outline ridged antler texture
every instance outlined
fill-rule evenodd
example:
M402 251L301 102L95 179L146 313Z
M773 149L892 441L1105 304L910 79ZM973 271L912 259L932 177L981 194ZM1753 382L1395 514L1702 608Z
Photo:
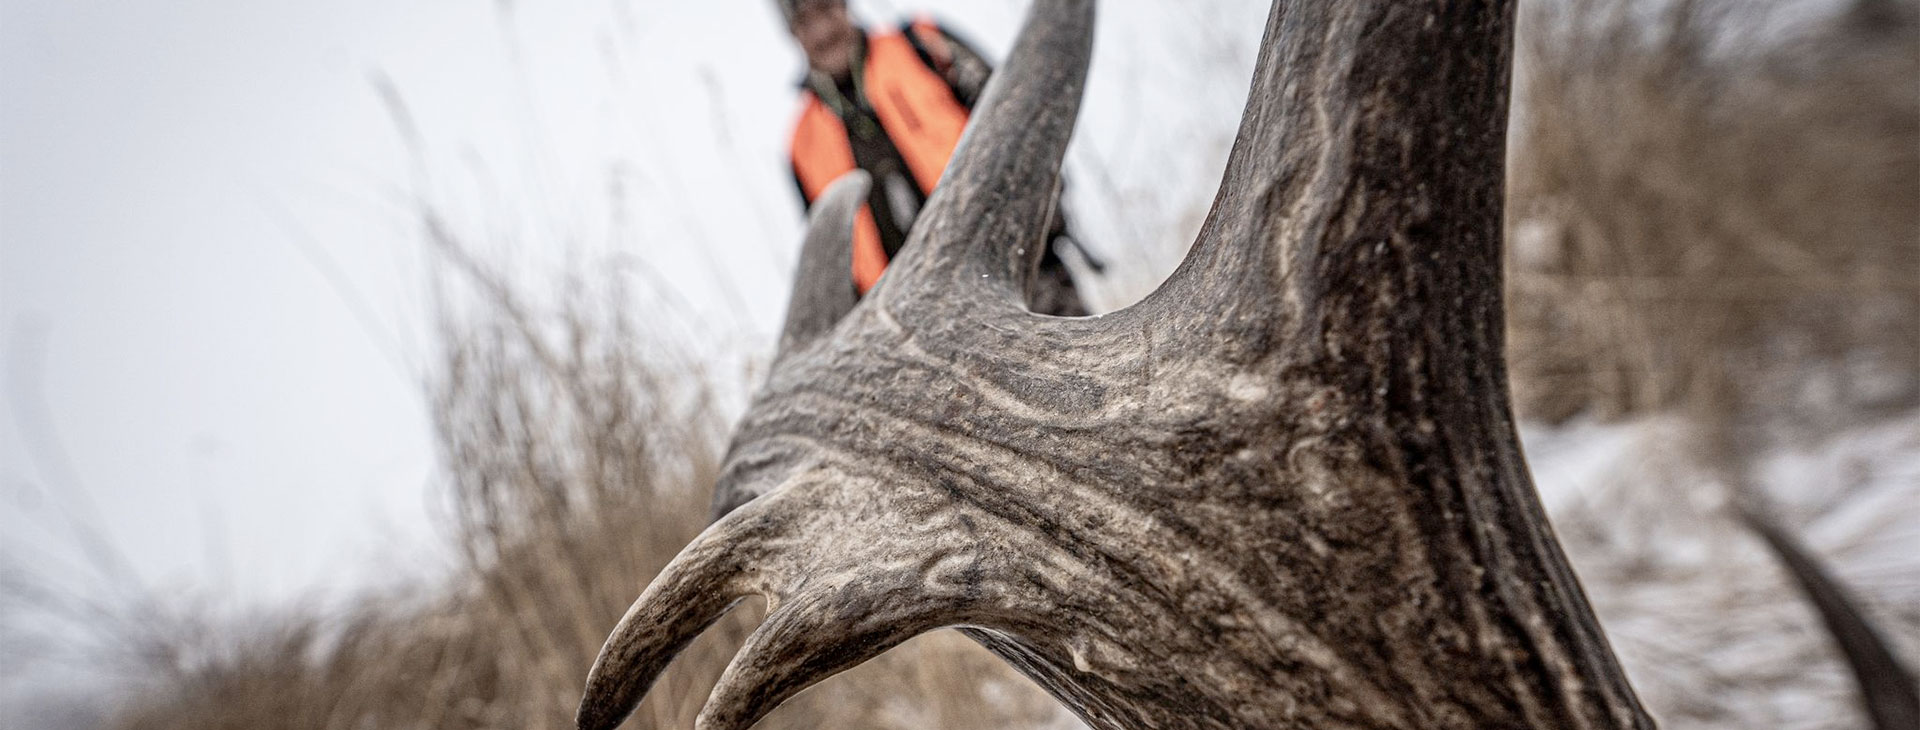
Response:
M675 652L743 595L765 595L771 613L723 676L700 720L704 730L742 730L794 692L928 630L959 625L1098 728L1650 728L1546 522L1516 444L1502 365L1500 235L1511 16L1509 0L1277 1L1221 195L1188 259L1161 290L1135 306L1100 318L1058 319L1029 314L1018 303L1035 263L1089 59L1092 11L1089 0L1040 0L901 257L875 290L842 317L807 310L798 294L777 366L740 426L716 495L718 521L664 571L615 630L589 680L580 727L609 730L630 711Z

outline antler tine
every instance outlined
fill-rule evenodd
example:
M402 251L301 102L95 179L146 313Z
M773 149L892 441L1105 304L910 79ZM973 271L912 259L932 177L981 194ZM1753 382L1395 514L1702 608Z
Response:
M833 327L858 302L849 274L851 267L851 243L857 216L869 189L871 179L865 171L855 170L831 184L814 208L800 254L794 290L791 295L777 353L776 360L801 348Z
M877 656L918 635L959 620L960 614L941 602L927 600L918 575L906 574L889 581L888 576L865 576L853 584L799 596L777 608L751 636L726 669L696 722L696 730L747 730L784 701L816 683Z
M1489 270L1476 259L1498 258L1507 99L1505 77L1511 46L1512 0L1430 3L1365 0L1356 2L1276 2L1270 16L1240 129L1212 210L1186 260L1152 300L1155 312L1185 309L1190 317L1229 319L1232 310L1257 311L1283 327L1313 315L1320 287L1330 281L1379 281L1391 288L1403 279L1369 276L1417 257L1448 271ZM1498 312L1486 313L1498 327Z
M1323 59L1320 44L1302 35L1315 29L1326 30L1332 25L1301 21L1299 15L1330 12L1329 7L1308 7L1276 1L1271 9L1243 115L1220 187L1197 239L1180 266L1158 290L1139 305L1143 309L1164 309L1153 302L1185 303L1185 307L1209 317L1218 316L1212 305L1231 307L1239 297L1275 312L1279 310L1268 300L1287 268L1285 261L1304 222L1294 217L1294 201L1312 193L1307 188L1319 163L1335 161L1320 119L1312 117L1315 88L1309 78Z
M948 296L988 288L996 291L992 298L1018 306L1046 245L1045 236L1059 184L1059 173L1079 107L1091 54L1094 0L1035 0L1006 64L993 76L944 175L889 278L898 279L891 286L883 279L880 290L915 291L926 285Z
M1000 626L1002 595L986 575L1000 558L974 544L953 543L947 559L932 566L918 550L932 542L951 538L964 528L997 529L944 509L952 497L908 479L892 485L915 503L908 510L931 518L911 525L880 522L863 513L872 482L845 478L838 469L816 467L803 474L790 474L779 487L726 514L673 559L633 605L603 647L589 677L576 721L579 730L613 730L633 711L674 656L746 594L766 597L770 613L728 666L697 721L698 730L745 730L793 694L921 634L945 625Z
M575 723L580 730L613 730L631 714L672 659L704 630L718 620L743 597L765 587L752 584L752 578L778 569L772 558L754 547L781 528L779 514L771 509L772 501L745 506L709 527L666 566L631 607L604 644L589 674Z

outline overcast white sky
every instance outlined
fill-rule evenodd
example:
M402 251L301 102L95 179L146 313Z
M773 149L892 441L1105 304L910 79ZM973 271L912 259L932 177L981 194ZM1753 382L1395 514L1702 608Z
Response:
M0 398L0 542L6 562L97 594L106 584L73 526L99 531L151 593L244 604L287 599L392 574L396 556L431 549L434 465L420 385L429 356L420 243L408 200L432 198L497 259L529 272L617 250L640 261L691 302L702 325L747 348L764 341L781 313L800 220L783 160L799 59L766 0L481 2L189 0L0 0L0 339L6 375ZM1106 3L1077 159L1112 161L1080 170L1079 194L1122 199L1164 189L1210 189L1238 111L1265 10L1259 1L1223 0L1212 4ZM921 2L995 55L1011 41L1024 2ZM1174 256L1125 246L1192 216L1165 203L1118 228L1087 222L1109 256ZM418 159L402 141L375 79L396 89L425 144ZM897 19L904 3L854 2L868 19Z
M618 143L595 106L609 85L595 48L619 28L607 3L546 3L531 17L485 3L8 2L0 24L0 205L0 310L9 374L0 450L5 546L10 560L57 573L78 560L68 522L77 519L106 534L153 589L248 599L308 590L392 539L410 543L424 534L432 457L419 395L422 308L415 236L404 215L412 168L370 79L383 73L406 99L434 155L468 154L512 169L538 147L550 161L585 160L579 144ZM732 26L760 39L769 82L788 62L765 19L741 6ZM627 31L675 41L694 34L642 28L630 17ZM543 109L519 103L538 91ZM676 27L716 18L673 18ZM578 171L549 170L557 181Z

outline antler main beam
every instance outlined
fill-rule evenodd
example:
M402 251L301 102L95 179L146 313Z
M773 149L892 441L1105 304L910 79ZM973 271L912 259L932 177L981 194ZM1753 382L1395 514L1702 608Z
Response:
M1092 16L1086 0L1039 0L906 251L873 293L839 318L841 302L796 296L788 331L800 326L740 425L715 494L718 520L663 571L613 632L590 677L580 716L582 730L610 730L636 705L670 657L743 595L765 595L771 612L728 669L699 720L702 730L743 730L792 693L930 629L956 625L1043 686L1095 728L1650 728L1545 520L1516 443L1501 360L1500 212L1512 12L1510 0L1283 0L1275 4L1236 151L1202 238L1166 286L1138 305L1100 318L1054 319L1024 312L1017 287L1032 263L1083 80Z

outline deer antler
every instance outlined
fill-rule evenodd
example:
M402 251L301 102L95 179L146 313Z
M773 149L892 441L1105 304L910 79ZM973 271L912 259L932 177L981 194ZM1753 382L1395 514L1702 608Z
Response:
M830 330L857 303L858 297L846 275L851 266L851 241L858 211L867 194L871 179L865 171L855 170L830 185L815 206L807 234L802 246L795 287L790 300L778 352L783 357L802 348Z
M615 629L589 679L579 727L609 730L631 711L672 655L743 595L765 595L771 612L727 670L698 721L702 730L742 730L797 691L932 628L958 625L1099 728L1650 728L1547 524L1516 444L1501 361L1500 215L1511 0L1276 2L1238 143L1213 212L1188 259L1158 293L1107 317L1057 320L1024 311L1020 287L1033 267L1089 55L1091 1L1039 0L906 249L874 291L823 336L783 338L783 354L739 428L715 494L720 518L663 571Z

